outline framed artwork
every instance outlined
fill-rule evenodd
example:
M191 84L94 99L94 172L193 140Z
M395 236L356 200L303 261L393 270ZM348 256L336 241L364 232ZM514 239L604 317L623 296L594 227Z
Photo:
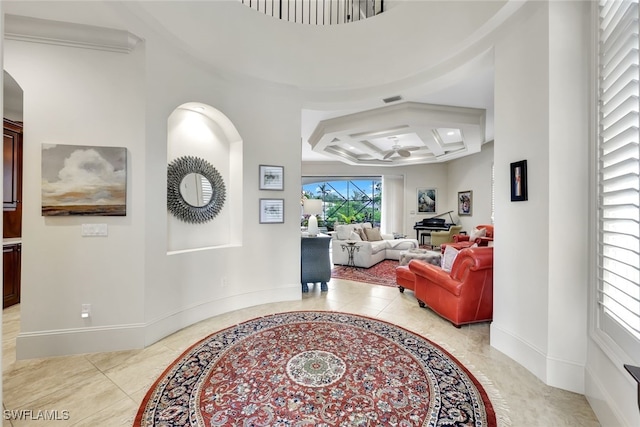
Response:
M284 199L260 199L259 201L260 217L259 221L261 224L274 223L284 223Z
M41 194L42 216L126 216L127 149L123 147L113 147L49 144L42 144L41 169L42 175Z
M472 190L458 192L458 216L472 216Z
M259 165L259 177L260 183L259 190L284 190L284 166Z
M511 198L511 201L524 201L528 200L527 179L527 163L526 159L521 161L510 163Z
M437 212L436 208L437 196L437 190L432 188L417 188L417 214L435 213Z

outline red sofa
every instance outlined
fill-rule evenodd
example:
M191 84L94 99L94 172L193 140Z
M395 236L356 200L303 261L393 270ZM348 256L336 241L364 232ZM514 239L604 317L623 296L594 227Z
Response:
M415 295L421 307L427 306L444 318L451 321L457 328L464 324L491 321L493 308L493 247L486 247L463 248L453 262L451 272L446 271L439 267L417 260L412 260L409 264L409 269L415 276Z

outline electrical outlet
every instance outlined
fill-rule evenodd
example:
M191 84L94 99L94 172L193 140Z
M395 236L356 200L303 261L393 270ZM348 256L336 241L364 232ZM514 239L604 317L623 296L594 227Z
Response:
M224 277L222 277L221 282L221 286L224 288L226 288L228 284L228 281L226 276Z
M81 309L81 318L82 318L86 319L90 317L91 313L91 304L82 304Z

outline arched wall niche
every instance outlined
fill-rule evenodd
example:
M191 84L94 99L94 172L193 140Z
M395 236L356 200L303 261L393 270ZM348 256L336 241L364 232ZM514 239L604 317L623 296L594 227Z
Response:
M190 102L178 106L171 114L168 119L167 158L168 163L185 156L190 156L203 159L215 168L222 178L225 188L225 199L223 207L212 220L201 223L189 223L178 218L167 210L167 249L169 254L173 254L234 246L240 246L242 239L242 206L241 202L242 186L242 139L232 122L220 111L209 105L196 102Z

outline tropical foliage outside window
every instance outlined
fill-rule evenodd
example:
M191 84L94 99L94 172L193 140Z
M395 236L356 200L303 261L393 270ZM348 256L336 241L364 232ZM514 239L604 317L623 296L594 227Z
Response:
M326 178L302 185L302 198L319 199L323 200L323 213L318 216L319 226L326 226L330 231L338 223L370 222L379 227L381 213L382 191L382 178L365 178L332 180ZM306 218L303 214L302 225L306 225ZM309 178L303 180L308 182Z

